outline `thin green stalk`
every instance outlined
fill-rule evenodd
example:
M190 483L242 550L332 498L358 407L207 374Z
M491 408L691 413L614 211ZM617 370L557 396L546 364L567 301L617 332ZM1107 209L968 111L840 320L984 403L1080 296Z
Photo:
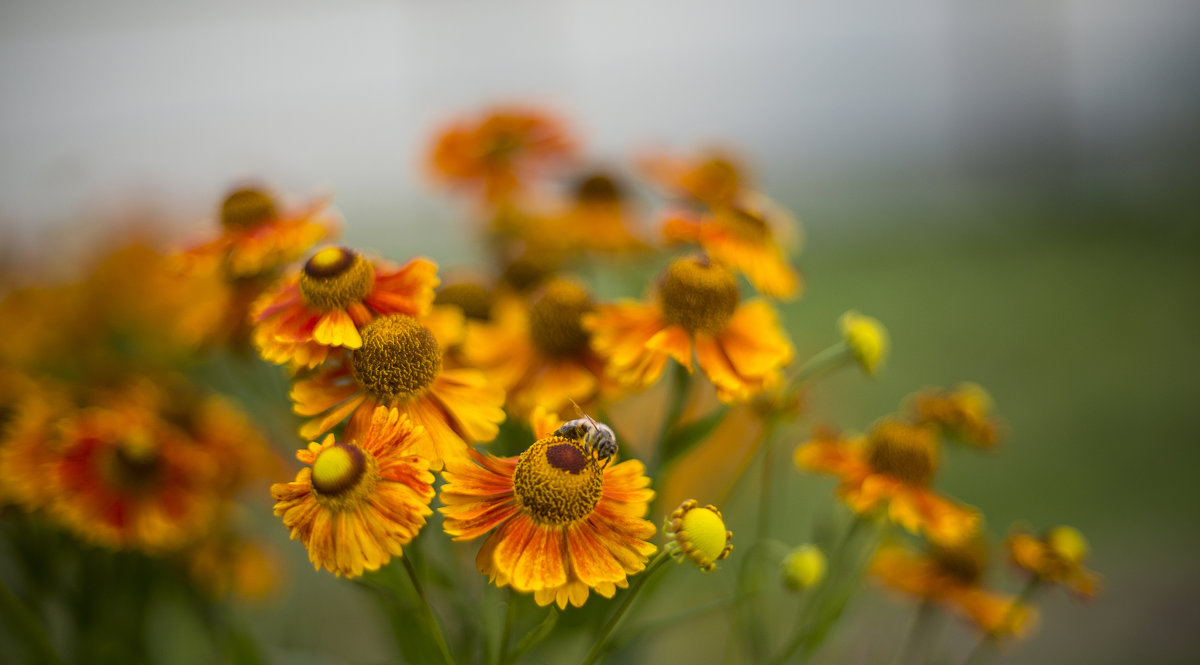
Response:
M852 357L848 346L843 342L839 342L810 357L797 371L794 377L789 381L788 390L793 390L851 361Z
M1029 601L1037 591L1041 581L1039 576L1033 575L1015 599L1009 606L1000 624L1004 626L1010 622L1018 608ZM990 633L985 631L983 636L963 662L963 665L972 665L980 661L984 653L994 646L997 641L997 637Z
M2 579L0 579L0 611L14 629L14 635L23 638L30 651L30 655L38 662L52 663L57 665L65 663L55 650L44 630L42 625L31 610L23 604Z
M501 635L497 662L503 662L508 653L510 644L512 629L516 617L517 609L516 596L510 587L506 587L506 594L507 604L505 618Z
M607 641L621 621L648 580L670 560L669 549L664 548L650 564L642 575L633 583L615 612L602 629L596 641L583 661L583 665L591 665L599 658Z
M427 596L415 570L408 556L401 556L400 558L418 596L422 604L431 633L446 665L456 665L451 654L439 622L430 604Z
M681 365L674 363L668 397L667 408L655 444L654 456L655 462L655 470L662 467L668 460L661 459L663 448L668 437L678 424L684 408L689 390L691 374Z
M934 619L936 618L937 608L930 600L924 600L918 607L912 626L894 661L895 665L904 665L908 663L919 663L922 649L928 642L934 627Z

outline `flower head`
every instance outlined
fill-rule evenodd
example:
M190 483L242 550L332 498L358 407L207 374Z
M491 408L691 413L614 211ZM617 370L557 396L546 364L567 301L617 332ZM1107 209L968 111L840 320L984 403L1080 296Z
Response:
M858 314L854 311L848 311L838 320L843 340L853 357L868 375L874 375L889 354L890 342L886 328L875 318Z
M1083 566L1089 554L1088 542L1077 529L1069 526L1059 526L1046 531L1041 538L1020 530L1014 531L1007 539L1006 544L1011 560L1015 565L1045 581L1061 584L1082 597L1091 598L1098 592L1099 580L1097 574Z
M742 192L747 180L744 168L737 157L725 150L711 149L695 155L684 157L667 153L650 154L641 159L641 166L650 178L674 194L684 196L712 206L720 206L730 203Z
M727 269L702 256L676 260L660 275L654 300L647 304L627 303L598 307L595 313L584 318L585 326L593 332L593 348L608 361L610 370L621 383L643 388L658 380L669 357L691 371L693 350L700 368L713 383L721 399L728 402L744 401L780 382L781 368L791 361L793 349L770 306L760 301L740 303L736 281Z
M297 458L308 466L300 470L293 482L272 485L271 493L276 502L274 509L294 538L304 543L315 569L325 568L336 575L355 577L367 570L376 570L395 556L401 556L403 546L411 542L432 512L429 505L433 497L433 474L429 472L429 461L416 454L425 432L397 410L381 407L373 411L369 425L360 438L339 443L329 434L322 443L313 442L305 449L297 452Z
M716 568L716 562L729 556L732 551L732 532L727 530L721 512L715 506L709 505L700 507L697 501L693 499L684 502L668 516L663 531L673 538L673 545L676 549L677 558L687 558L704 572L710 572Z
M913 532L923 532L934 542L948 544L959 542L977 533L981 517L975 510L940 496L929 487L938 466L938 443L933 431L929 428L893 420L884 420L875 426L867 436L846 440L835 432L821 432L816 438L799 446L794 453L795 464L802 469L835 475L840 479L839 494L854 511L861 514L883 508L890 520Z
M990 395L983 387L973 383L961 383L952 390L930 390L919 393L913 401L913 410L920 421L936 426L946 435L953 440L984 449L994 448L1000 440L1001 427L994 416L994 403Z
M367 260L359 253L344 247L328 247L314 254L301 269L255 303L251 314L255 325L254 340L264 358L275 363L290 362L300 367L312 368L324 362L333 348L358 349L362 344L360 330L377 317L392 314L423 316L429 312L437 282L436 265L424 258L416 258L398 269Z
M471 459L448 461L441 496L445 530L458 541L474 539L493 531L476 556L476 567L498 585L533 594L538 605L582 606L591 590L610 598L618 588L627 586L627 576L641 571L657 548L646 540L654 535L654 525L643 518L654 495L641 463L633 459L603 467L582 441L550 435L542 437L518 457L498 458L472 452Z

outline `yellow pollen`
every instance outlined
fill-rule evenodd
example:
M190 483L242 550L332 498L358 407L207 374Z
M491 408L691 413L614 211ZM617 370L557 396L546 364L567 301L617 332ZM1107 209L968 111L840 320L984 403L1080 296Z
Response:
M669 323L680 325L687 331L714 334L723 330L736 309L738 302L738 289L733 275L726 268L713 264L704 257L693 257L675 260L660 277L659 288L659 297L664 317Z
M378 318L361 330L363 345L352 353L353 374L360 386L373 395L388 401L405 399L421 392L431 385L441 370L442 358L437 342L432 333L412 317L398 314Z
M551 435L537 441L521 455L513 475L513 490L521 504L541 523L553 525L564 525L589 516L601 498L604 477L594 456L588 454L583 443Z
M344 308L353 303L360 302L370 293L374 285L374 267L355 251L346 248L332 247L321 250L308 260L299 277L299 291L306 304L321 311L328 311Z
M555 280L546 287L542 296L535 301L530 310L530 335L534 346L549 356L570 356L587 350L589 337L581 325L582 316L593 309L593 304L587 290L575 283L563 280Z
M343 494L352 489L363 476L366 467L364 454L357 446L346 444L336 444L320 452L312 465L312 484L314 489L321 494L333 497Z
M904 482L915 485L928 485L936 471L938 460L937 441L930 429L893 421L883 421L874 428L868 437L868 461L876 471L892 476Z
M478 284L466 282L445 285L438 291L433 304L440 305L453 305L459 307L467 318L480 321L487 321L491 319L492 295L488 289Z
M702 571L709 572L715 568L716 562L727 557L732 550L732 533L727 530L720 511L714 506L699 507L698 502L694 500L687 500L668 516L666 530L668 534L672 535L681 553L693 561Z
M1074 564L1080 564L1088 554L1089 550L1088 543L1080 531L1072 527L1066 526L1060 526L1052 529L1046 534L1046 542L1051 551L1063 561Z
M228 229L246 229L255 227L275 217L276 213L274 203L271 197L263 191L252 188L243 188L235 191L228 195L222 204L221 215L221 221L223 226Z

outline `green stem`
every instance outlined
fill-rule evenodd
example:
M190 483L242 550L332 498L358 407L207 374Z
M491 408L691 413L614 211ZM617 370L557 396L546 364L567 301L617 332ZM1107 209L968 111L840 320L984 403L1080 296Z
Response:
M797 371L796 375L789 381L788 390L793 390L851 361L853 357L848 346L843 342L839 342L811 356Z
M667 408L655 444L654 454L656 462L655 470L662 467L668 460L661 459L664 447L668 437L677 425L683 411L690 385L691 374L681 365L675 363L672 372L671 382L668 387Z
M634 600L650 578L670 559L669 550L665 547L650 564L642 575L638 577L624 597L622 602L603 628L596 641L584 660L582 665L590 665L598 659L607 641L631 606Z
M446 665L456 665L451 654L439 622L430 604L427 596L415 570L408 556L401 556L400 558L418 596L424 609L431 633Z
M1001 627L1006 626L1012 619L1018 608L1029 601L1037 590L1042 580L1039 576L1033 575L1018 595L1009 606L1000 624ZM979 661L990 647L994 646L998 639L994 634L985 631L983 636L964 661L962 665L971 665Z
M904 665L908 663L919 663L921 650L929 642L930 634L934 627L934 620L936 616L937 608L931 601L925 600L919 606L912 627L894 661L895 665Z
M505 618L501 635L498 656L498 662L503 662L508 654L511 637L512 627L515 622L517 604L515 594L509 586L506 593L507 603Z
M32 611L21 602L4 581L0 578L0 611L14 629L14 634L23 638L29 648L31 654L37 662L52 663L58 665L64 664L62 658L58 655L40 623Z

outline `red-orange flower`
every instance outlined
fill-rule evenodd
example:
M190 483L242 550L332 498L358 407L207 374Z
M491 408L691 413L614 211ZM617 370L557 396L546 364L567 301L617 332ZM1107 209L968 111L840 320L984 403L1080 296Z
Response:
M291 538L302 540L315 569L323 567L336 575L355 577L367 570L376 570L395 556L402 556L402 547L414 539L432 512L429 506L434 494L428 460L416 454L425 433L397 410L380 407L373 411L370 421L360 438L337 443L332 435L297 452L297 458L308 466L301 469L293 482L272 485L271 493L276 502L274 512L290 530Z
M581 441L546 435L518 457L498 458L471 452L471 459L448 462L441 497L445 531L458 541L475 539L495 529L476 555L476 567L499 586L532 593L538 605L583 606L591 590L610 598L618 587L627 587L627 577L644 569L656 546L646 541L656 532L653 524L643 519L653 494L641 463L633 459L603 468Z
M575 150L575 143L564 125L552 115L533 109L511 107L495 109L480 116L455 120L438 133L429 156L429 164L433 177L440 182L477 191L490 203L505 203L529 187L531 180L546 170L572 157Z
M1092 598L1097 594L1099 586L1099 576L1084 566L1089 553L1088 545L1080 531L1068 526L1059 526L1049 530L1041 537L1019 530L1012 531L1006 542L1012 563L1042 580L1063 585L1081 597Z
M609 370L622 383L639 387L648 386L658 379L669 357L691 371L693 350L700 368L717 389L719 397L725 402L744 401L780 382L782 368L792 360L793 349L772 308L763 301L752 301L740 305L736 282L729 270L700 257L674 261L659 278L656 298L650 303L631 302L598 307L596 313L584 317L584 326L593 332L593 348L609 362Z
M329 247L314 254L301 270L285 279L282 283L255 303L252 312L255 328L253 338L264 359L279 364L290 362L299 367L312 368L324 362L333 348L357 349L363 344L359 330L377 317L392 314L423 316L428 313L438 281L435 263L423 258L415 258L399 269L367 260L355 251L341 247Z
M920 421L936 426L946 435L953 440L984 449L992 449L1000 442L1001 426L993 415L994 407L992 398L983 387L973 383L963 383L950 390L933 389L921 392L913 399L913 410Z
M975 510L938 495L930 487L938 462L938 443L932 429L891 420L885 420L875 426L867 436L847 440L833 432L821 431L815 439L798 446L793 457L799 468L838 476L841 482L838 493L854 511L861 514L880 509L885 510L888 518L911 532L922 532L933 541L942 544L960 543L978 532L981 517Z
M429 459L434 470L440 470L445 460L466 457L468 442L493 440L505 415L502 408L505 396L503 389L491 384L481 371L470 369L448 369L443 366L443 353L433 332L415 318L402 314L391 314L376 319L363 328L361 347L318 369L314 376L296 382L291 393L295 412L303 416L316 416L301 426L300 436L311 440L349 418L345 437L351 438L365 429L377 405L396 407L430 434L416 444L416 453Z
M746 188L747 180L744 167L739 158L724 150L711 149L692 156L686 157L663 152L649 154L640 159L641 168L656 182L674 194L686 196L712 206L721 206L731 202Z

